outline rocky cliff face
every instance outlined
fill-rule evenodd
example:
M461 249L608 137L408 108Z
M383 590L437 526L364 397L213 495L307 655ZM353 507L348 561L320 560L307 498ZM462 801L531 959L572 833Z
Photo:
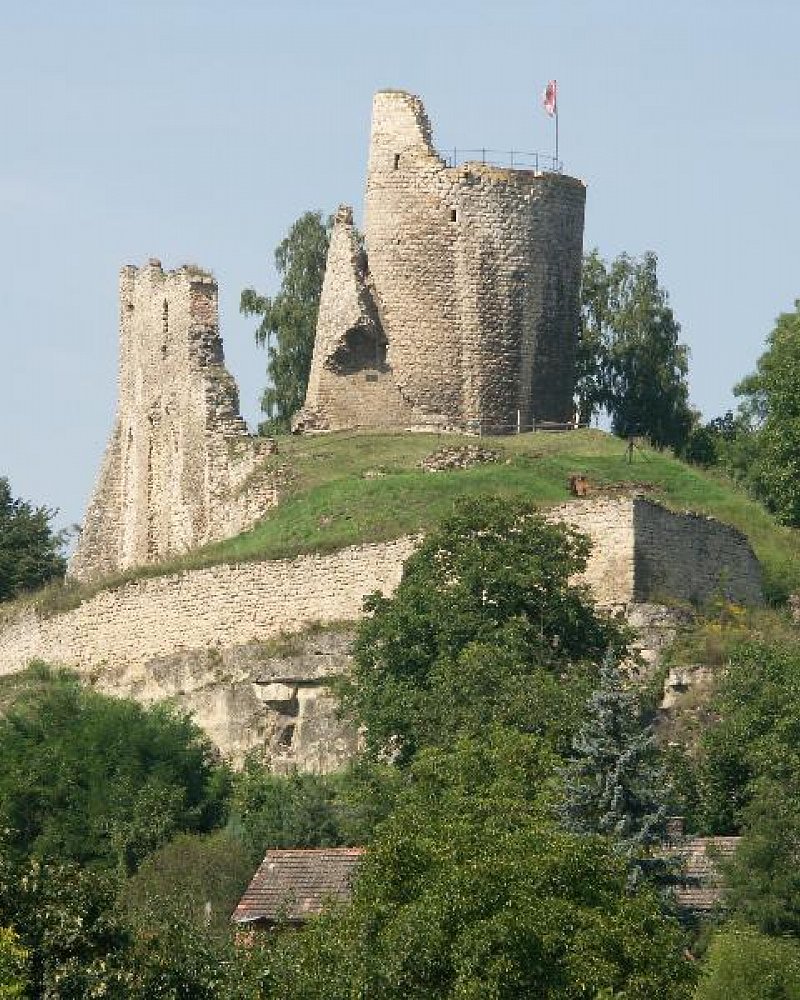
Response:
M150 660L146 670L121 674L114 666L104 665L89 674L94 687L110 695L132 697L145 704L166 700L191 715L232 763L240 765L248 753L255 753L278 774L294 770L323 773L337 769L356 752L360 739L354 726L340 717L330 681L349 672L354 628L316 630L267 642L252 642L220 649L188 650Z

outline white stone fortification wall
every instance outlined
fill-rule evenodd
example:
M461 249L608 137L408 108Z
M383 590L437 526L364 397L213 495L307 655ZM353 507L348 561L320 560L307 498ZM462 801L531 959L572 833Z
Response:
M745 605L763 604L762 576L760 566L745 535L737 529L710 517L689 512L676 513L641 496L618 498L594 498L562 505L548 512L548 518L569 523L587 535L594 542L587 568L579 579L588 585L601 605L614 606L640 602L653 603L680 601L702 604L718 595Z
M576 500L547 511L548 520L565 522L588 536L592 543L592 548L586 569L576 581L587 585L597 601L604 606L623 605L638 599L634 593L634 555L633 500L628 498Z
M336 718L334 698L325 687L325 676L346 671L349 660L333 639L308 639L303 657L281 663L258 644L281 633L300 632L311 624L359 619L365 595L377 590L390 595L400 582L404 563L419 543L418 537L405 537L392 542L347 548L333 554L211 568L135 582L100 593L73 610L45 619L24 612L0 625L0 675L20 671L34 658L77 669L102 691L147 703L168 698L190 713L229 759L240 762L248 751L259 750L275 769L329 770L338 767L353 752L358 736ZM675 514L641 498L578 500L549 511L548 518L568 523L589 536L594 544L586 571L578 580L588 585L599 604L643 611L642 601L705 600L721 590L740 603L761 603L760 568L743 534L706 516Z
M80 668L118 665L120 670L186 649L233 646L301 630L311 623L358 619L365 596L376 590L391 594L399 582L404 562L417 544L414 538L403 538L393 542L353 547L328 555L305 555L294 559L221 566L135 582L98 594L71 611L43 620L30 612L0 630L0 675L22 670L32 658Z
M404 562L419 543L417 538L405 537L392 542L347 548L329 555L305 555L294 559L221 566L139 581L98 594L75 609L44 620L29 612L0 628L0 675L22 669L32 658L86 669L102 666L125 670L183 650L231 647L302 629L313 622L355 620L360 616L364 596L376 590L391 594L400 581ZM569 523L589 536L594 544L587 568L579 579L588 585L598 603L606 607L665 600L707 600L722 587L729 599L753 605L762 602L760 567L742 533L711 518L672 512L640 498L578 500L551 510L547 517Z

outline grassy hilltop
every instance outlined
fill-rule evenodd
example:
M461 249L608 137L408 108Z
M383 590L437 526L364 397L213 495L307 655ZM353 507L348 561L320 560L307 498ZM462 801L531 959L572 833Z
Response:
M492 493L531 498L543 508L569 500L567 480L572 473L584 473L599 487L634 485L644 487L654 499L674 509L704 512L736 526L747 534L764 567L768 596L778 600L800 585L800 534L777 524L764 508L724 476L704 471L642 445L628 462L626 442L596 429L566 433L531 433L500 438L429 434L350 432L279 439L279 451L267 461L285 482L279 506L262 522L243 534L158 565L141 568L104 583L108 587L130 579L222 563L290 557L301 553L330 551L351 544L386 540L430 527L448 512L457 496ZM417 463L437 449L478 443L500 453L500 461L465 469L432 473L421 470ZM84 587L51 588L42 598L43 609L72 605L100 587Z

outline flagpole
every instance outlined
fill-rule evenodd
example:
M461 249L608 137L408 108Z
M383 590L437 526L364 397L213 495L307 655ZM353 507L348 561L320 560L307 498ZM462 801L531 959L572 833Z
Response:
M558 172L559 166L559 118L558 105L556 102L555 117L555 162L554 166L555 172Z
M555 134L555 157L554 172L558 172L559 158L559 99L557 81L554 81L554 88Z
M551 117L555 119L555 145L554 172L558 172L559 156L559 133L557 80L553 79L548 82L542 97L542 101L545 112Z

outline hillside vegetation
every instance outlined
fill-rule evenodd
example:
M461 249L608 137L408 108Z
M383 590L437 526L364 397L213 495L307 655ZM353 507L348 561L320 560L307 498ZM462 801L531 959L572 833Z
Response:
M317 436L279 438L279 451L267 461L285 481L282 503L265 519L248 532L157 565L143 567L91 587L61 586L44 591L37 600L44 611L73 605L95 591L133 579L222 563L291 557L302 553L331 551L351 544L382 541L430 528L451 511L456 497L491 493L528 499L543 508L570 500L568 477L574 473L586 474L597 488L642 487L656 500L676 510L690 510L714 516L745 531L763 565L768 596L778 602L800 585L800 534L783 526L723 474L704 471L642 444L636 448L629 463L626 441L598 430L584 430L567 433L531 433L500 438L429 434L346 432ZM421 470L417 463L437 449L479 444L498 452L501 460L469 468L433 473Z

